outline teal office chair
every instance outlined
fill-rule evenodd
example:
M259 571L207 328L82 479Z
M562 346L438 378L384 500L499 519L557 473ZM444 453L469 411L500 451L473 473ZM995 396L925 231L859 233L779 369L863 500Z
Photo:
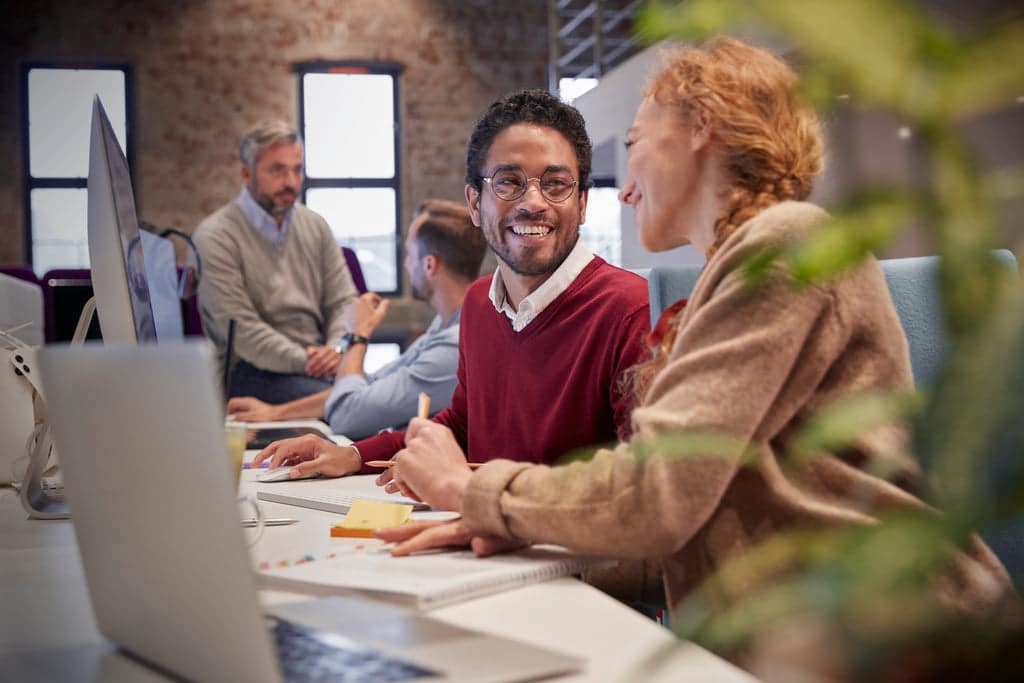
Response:
M884 260L880 261L895 307L908 340L914 381L918 387L931 386L938 380L948 352L938 280L939 257L927 256ZM700 272L700 266L688 265L679 267L655 267L648 274L652 326L665 308L678 300L689 296ZM982 535L1006 566L1019 585L1024 581L1024 519L1010 521L997 528L984 530ZM1007 427L1004 434L998 436L990 446L991 479L1005 486L1009 480L1016 480L1021 470L1015 459L1024 451L1024 430ZM1009 250L999 250L993 253L998 262L1015 272L1018 268L1014 255ZM1012 399L1024 405L1024 354L1018 367L1006 369L1021 375L1020 393Z
M943 365L947 353L941 300L939 295L938 278L939 256L918 257L880 260L891 296L908 340L914 379L917 386L929 386L935 381ZM648 277L652 326L665 308L680 299L688 297L702 268L696 264L677 267L657 267L650 269ZM1009 250L999 250L994 253L998 261L1016 271L1016 259Z

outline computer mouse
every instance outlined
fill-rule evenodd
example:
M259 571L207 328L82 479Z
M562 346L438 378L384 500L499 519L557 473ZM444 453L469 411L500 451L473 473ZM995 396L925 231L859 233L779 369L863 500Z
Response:
M319 472L312 472L305 475L292 478L290 474L292 468L288 466L281 466L283 467L272 468L260 473L257 477L257 482L262 483L267 483L293 481L315 478L320 476Z

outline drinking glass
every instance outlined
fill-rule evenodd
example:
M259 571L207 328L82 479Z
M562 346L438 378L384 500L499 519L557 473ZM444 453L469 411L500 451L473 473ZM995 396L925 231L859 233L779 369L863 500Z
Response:
M230 459L236 487L241 475L247 438L247 430L245 424L228 422L225 426L225 440L227 453ZM248 544L251 546L258 542L263 533L264 523L262 512L255 498L249 495L239 495L238 500L240 508L244 506L251 508L254 525L245 525L247 529L246 534Z

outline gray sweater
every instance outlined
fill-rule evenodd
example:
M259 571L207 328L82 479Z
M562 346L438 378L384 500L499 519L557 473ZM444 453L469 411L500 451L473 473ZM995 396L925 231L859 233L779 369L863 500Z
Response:
M202 275L199 287L199 300L205 332L215 345L221 361L225 355L228 320L236 320L233 354L260 368L275 372L293 374L303 373L307 357L306 346L336 344L345 330L342 313L344 306L358 294L341 252L325 220L307 207L296 204L284 242L279 247L262 237L250 226L237 202L233 200L202 221L193 236L202 260Z

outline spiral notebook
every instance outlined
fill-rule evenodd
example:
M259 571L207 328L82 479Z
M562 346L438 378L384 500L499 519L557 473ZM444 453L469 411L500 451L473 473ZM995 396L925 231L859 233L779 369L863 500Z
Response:
M483 558L476 557L471 551L435 552L403 557L392 557L384 546L368 543L334 553L329 557L287 566L277 566L261 569L259 579L263 587L324 596L354 590L373 598L399 603L421 610L428 610L445 605L573 574L611 563L606 560L575 555L557 546L537 546L515 552Z

